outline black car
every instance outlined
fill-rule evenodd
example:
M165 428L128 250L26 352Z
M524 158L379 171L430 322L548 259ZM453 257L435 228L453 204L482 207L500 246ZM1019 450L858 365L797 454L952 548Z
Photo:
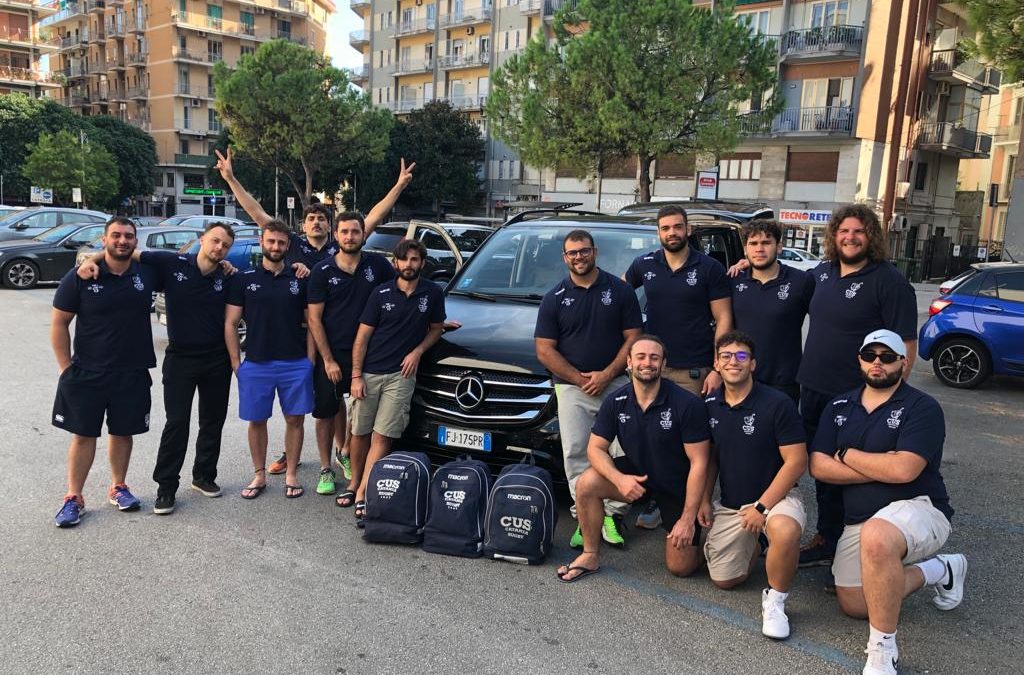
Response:
M707 218L732 220L741 224L753 219L773 219L775 215L773 210L767 205L763 203L754 203L699 199L683 199L662 201L636 203L622 208L617 214L622 215L628 215L654 217L659 209L668 205L676 205L682 207L690 218Z
M448 285L446 292L447 319L462 322L462 327L447 333L423 359L413 400L411 419L404 436L405 446L425 451L436 459L447 459L471 451L493 466L521 461L524 454L532 452L540 463L562 476L561 449L552 378L536 358L533 333L541 297L567 275L562 253L563 238L571 229L585 229L593 235L598 251L597 266L620 277L637 256L660 247L654 221L649 217L607 216L567 211L551 212L531 211L518 215L493 233ZM694 221L691 243L729 267L742 255L738 224L732 219ZM469 385L484 388L482 401L464 395ZM644 303L642 288L637 290L643 307Z
M105 225L101 222L89 224L72 224L55 227L29 239L0 242L0 277L5 287L22 290L32 288L40 282L58 281L74 266L78 249L102 235Z
M442 284L447 283L495 229L486 225L459 223L435 223L414 220L409 222L395 222L379 226L368 237L365 246L366 250L383 254L390 259L394 247L403 239L417 239L428 249L422 276Z

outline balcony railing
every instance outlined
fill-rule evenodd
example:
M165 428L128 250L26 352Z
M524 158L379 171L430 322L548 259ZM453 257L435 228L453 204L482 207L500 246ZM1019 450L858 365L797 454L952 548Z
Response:
M992 140L991 135L964 126L959 122L946 122L944 123L925 123L920 126L918 137L918 145L923 150L928 150L948 154L962 158L987 158L991 150Z
M149 132L151 128L151 123L149 119L143 118L130 117L123 121L125 121L129 124L143 130L144 131Z
M106 35L104 31L100 25L95 29L90 30L89 35L88 41L91 43L103 43L106 39Z
M205 124L202 125L193 119L185 119L177 118L174 123L176 131L181 134L197 136L205 136L210 133Z
M350 0L350 9L354 11L360 11L358 10L366 9L370 7L370 0Z
M97 60L89 63L88 68L88 75L105 75L107 72L106 61Z
M127 90L127 94L130 99L143 99L148 98L148 87L140 85L139 86L129 87Z
M830 106L824 107L788 108L773 118L760 111L747 113L741 116L741 133L752 136L769 136L793 134L804 135L848 135L852 133L854 115L852 106Z
M89 93L89 99L90 103L97 104L108 101L109 97L109 92L107 88L100 88L94 90Z
M179 165L200 166L209 166L213 164L213 158L207 155L185 154L177 153L175 156L175 164Z
M22 28L13 28L7 25L0 25L0 42L10 42L24 44L32 44L34 40L32 32L30 28L20 29Z
M145 17L136 15L136 16L127 18L126 24L127 30L134 33L144 33L147 25L147 21Z
M369 44L370 34L368 30L356 30L349 33L349 44L353 47L360 47Z
M129 64L133 66L145 66L148 56L148 52L131 52L126 55L126 59Z
M459 12L450 13L443 16L441 22L442 27L450 27L480 23L490 21L493 11L492 7L475 7L471 8L466 8Z
M206 64L212 64L217 62L223 60L223 53L212 53L208 51L204 52L199 50L189 50L176 46L172 46L172 58L179 60L188 61Z
M178 83L175 89L175 93L180 96L184 96L194 98L214 98L214 87L198 85L191 85L184 83Z
M107 71L114 70L124 69L126 65L124 59L119 57L112 58L108 58L106 62L107 67Z
M61 10L42 20L39 25L47 26L61 23L76 16L80 15L84 16L86 12L83 4L73 2L69 2Z
M487 96L451 96L446 99L453 107L459 110L478 110L483 108L487 100Z
M997 93L1001 80L1001 72L986 65L974 59L967 58L964 53L956 49L933 51L930 67L930 73L936 79L962 84L989 93Z
M396 32L398 36L411 35L424 32L431 32L437 29L437 22L436 17L432 17L405 22L399 22Z
M108 22L106 25L106 33L108 38L124 38L127 31L125 23L121 22Z
M120 87L115 86L111 86L109 89L109 100L118 102L127 101L127 97L124 89Z
M61 49L72 49L84 47L89 43L89 31L87 28L83 28L77 35L69 35L62 37L60 45Z
M368 64L364 64L357 68L349 69L349 79L354 82L367 80L369 77L370 67Z
M76 78L85 77L89 74L85 63L74 63L76 64L71 64L65 67L62 73L66 78Z
M537 13L543 10L545 5L545 0L519 0L519 7L521 12L528 15Z
M434 65L434 59L420 59L418 60L412 60L400 61L396 64L395 71L395 75L402 75L426 72L432 72Z
M71 104L74 107L84 106L89 104L89 98L88 94L84 93L77 92L71 94L70 98Z
M448 69L472 67L489 64L490 62L490 52L483 52L481 53L467 53L443 56L439 60L439 64L442 69Z
M422 107L423 105L423 101L416 99L410 99L408 100L402 100L389 103L387 107L393 112L398 113L407 113Z
M55 75L50 73L45 73L35 69L9 65L0 65L0 81L23 83L27 83L50 86L56 86L60 84L62 79L59 75Z
M106 8L106 4L105 0L85 0L84 4L86 11L90 13L92 12L103 13Z
M798 57L842 56L859 56L863 47L864 30L862 26L842 25L826 26L790 31L781 36L781 54L785 56Z

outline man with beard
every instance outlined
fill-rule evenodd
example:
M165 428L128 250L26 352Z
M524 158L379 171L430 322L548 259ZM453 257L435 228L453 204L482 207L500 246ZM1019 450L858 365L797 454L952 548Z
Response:
M306 280L297 278L284 261L289 244L289 231L286 224L277 219L265 223L261 236L262 263L259 267L234 276L228 294L224 333L232 368L238 377L240 417L249 422L248 438L256 477L242 491L242 498L255 499L266 487L265 467L268 439L267 420L271 417L276 390L286 425L284 445L287 453L285 488L287 498L300 497L305 491L298 481L297 471L304 433L304 418L313 408L312 370L316 351L312 338L303 327L306 319ZM243 317L247 327L246 361L241 362L237 327Z
M702 523L698 523L698 514L704 490L709 453L709 433L706 415L701 400L662 376L665 360L665 346L661 339L651 335L641 335L629 346L627 360L631 381L611 392L601 404L587 446L590 465L576 481L576 503L584 542L582 553L571 562L560 567L556 573L562 582L573 582L598 571L604 499L620 499L631 502L647 495L659 506L667 534L665 546L665 564L671 574L682 577L691 575L703 561L698 543ZM618 440L625 455L613 458L609 452L611 442Z
M895 674L899 669L895 636L902 602L909 595L927 585L936 592L932 602L939 610L950 611L962 602L967 568L967 558L960 554L936 554L950 536L952 511L940 470L945 433L943 410L933 398L903 381L910 366L906 337L889 330L876 330L865 336L858 355L863 385L834 399L825 407L812 448L810 469L815 478L839 489L845 509L845 522L832 565L840 608L847 616L869 620L869 637L864 675Z
M96 280L81 279L73 269L64 276L54 296L50 337L60 373L52 416L52 424L73 434L68 454L68 485L63 504L55 518L55 526L63 528L77 526L85 506L83 494L84 485L95 456L96 444L105 416L109 435L108 450L112 479L107 500L121 511L136 511L141 503L129 490L125 482L131 454L134 435L149 431L151 377L147 370L156 366L150 319L152 293L160 288L155 270L131 260L137 243L135 226L128 218L114 217L107 221L103 237L104 253ZM70 328L71 320L76 322L73 355Z
M362 312L352 350L351 395L354 400L352 438L353 477L359 473L361 477L355 498L355 518L361 527L366 508L365 495L369 471L363 469L389 454L394 439L401 437L409 420L409 411L420 359L440 338L446 316L443 291L437 284L419 279L428 252L420 241L404 239L393 250L397 278L380 285L370 295Z
M723 380L723 386L705 399L712 439L712 452L700 521L711 526L704 548L710 578L717 588L730 589L746 581L760 551L758 537L764 533L769 543L765 566L769 586L762 591L762 634L775 639L786 639L791 632L784 606L797 569L800 539L806 518L797 483L808 465L804 430L795 404L780 391L755 381L756 370L760 370L759 358L755 358L755 341L749 335L734 330L717 341L715 366ZM720 484L720 499L712 505L716 478Z
M317 345L318 354L314 374L314 416L321 469L317 492L326 495L334 493L336 476L331 468L331 445L337 430L344 436L346 419L344 395L351 390L352 347L359 325L359 318L373 289L395 277L394 266L382 255L361 251L364 241L364 219L358 212L348 211L338 215L335 236L339 250L333 257L319 263L313 268L309 281L309 329ZM337 506L348 507L353 505L365 458L356 456L346 490L336 498Z
M575 502L577 480L590 465L588 459L588 441L595 417L606 395L626 383L623 371L626 366L629 343L641 333L642 318L635 293L628 285L596 266L597 250L590 232L574 229L566 235L562 243L565 262L570 275L545 295L538 310L535 332L535 347L538 360L554 375L557 411L565 472L571 494ZM630 506L621 502L607 501L601 531L606 542L618 546L624 546L622 518ZM575 549L585 546L581 529L577 526L569 545ZM570 511L577 516L575 503Z
M174 512L181 471L187 450L193 399L198 391L199 423L191 487L207 497L219 497L222 491L216 482L223 424L226 418L231 379L231 366L224 339L224 322L227 282L222 263L234 240L234 232L227 223L210 223L200 238L200 251L195 255L156 250L133 253L133 259L156 269L166 298L168 343L163 364L163 396L166 418L153 474L158 490L153 510L158 516ZM99 259L94 258L79 267L79 278L90 279L97 277Z
M745 258L750 267L732 280L732 310L736 328L751 336L758 346L757 368L753 375L754 379L782 391L798 404L800 388L796 378L802 355L802 328L814 290L814 278L810 273L779 263L777 257L781 247L782 229L776 221L755 219L746 224L741 233L744 244Z

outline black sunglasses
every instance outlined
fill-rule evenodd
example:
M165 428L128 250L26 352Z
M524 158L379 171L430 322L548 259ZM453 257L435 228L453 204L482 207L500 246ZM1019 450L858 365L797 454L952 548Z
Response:
M866 363L872 363L877 359L881 360L882 363L888 365L892 364L903 357L891 352L883 352L879 353L869 350L864 350L859 353L859 358Z

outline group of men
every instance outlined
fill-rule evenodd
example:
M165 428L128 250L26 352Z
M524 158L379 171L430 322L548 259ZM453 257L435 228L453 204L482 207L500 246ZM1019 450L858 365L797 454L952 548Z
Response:
M557 570L558 579L569 584L598 572L601 542L622 546L623 515L632 503L648 502L636 525L666 530L665 565L672 574L688 577L704 564L715 587L728 590L746 581L762 552L769 586L762 591L762 632L779 640L791 634L785 604L799 565L829 564L841 611L870 622L865 675L898 671L896 631L902 599L925 586L935 590L934 605L943 611L955 608L963 598L967 561L962 554L938 554L949 535L952 511L940 471L945 431L942 410L934 399L908 384L916 347L917 306L913 287L886 259L885 236L875 212L860 204L836 209L826 229L823 262L809 273L779 264L782 230L775 221L753 220L743 228L744 260L730 270L692 245L685 210L671 205L661 209L656 217L661 249L638 257L620 280L600 269L594 237L583 229L569 232L562 245L569 276L542 299L535 334L537 357L554 375L565 467L578 524L569 544L582 552ZM806 515L797 482L808 469L815 479L818 533L800 550ZM646 290L646 323L633 289ZM810 319L805 345L802 333L805 317Z

